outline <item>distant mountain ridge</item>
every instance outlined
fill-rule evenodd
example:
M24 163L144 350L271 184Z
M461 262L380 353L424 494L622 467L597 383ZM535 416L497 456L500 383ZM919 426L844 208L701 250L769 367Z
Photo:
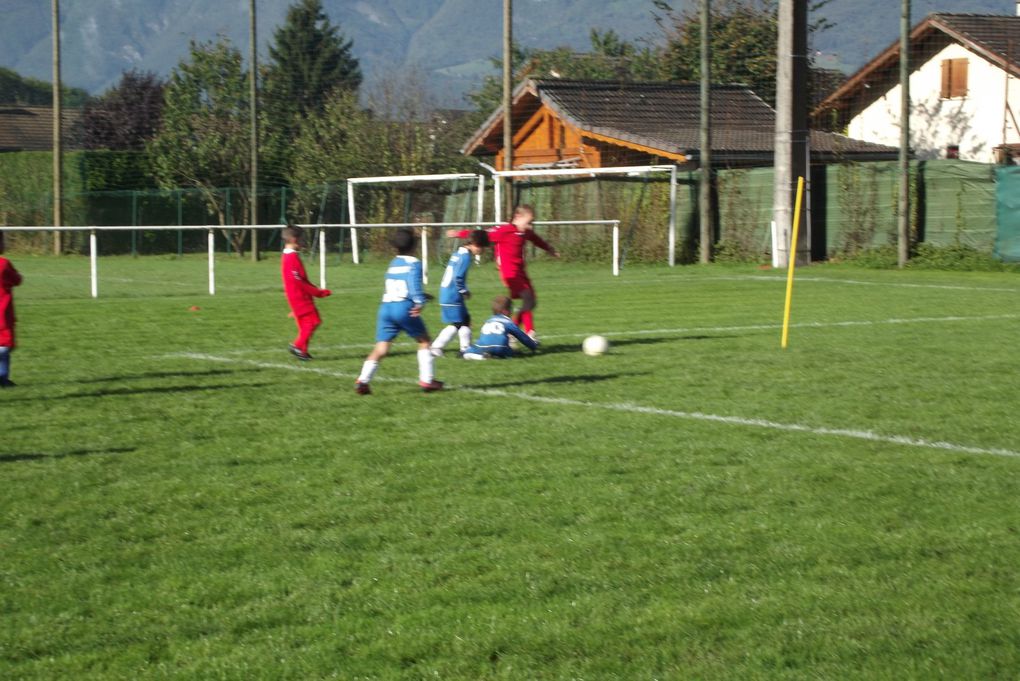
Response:
M328 16L352 41L370 86L388 73L415 68L442 107L464 107L463 93L477 87L484 75L495 72L489 59L501 53L502 3L498 0L322 0ZM189 40L206 41L223 34L247 54L248 40L247 2L215 0L89 0L62 3L62 73L65 84L99 93L118 81L121 73L132 68L150 70L164 76L187 54ZM653 18L651 0L515 0L514 39L525 46L547 48L565 45L582 51L588 49L590 28L612 29L626 39L660 40L661 33ZM896 39L900 4L886 0L832 0L818 13L837 26L814 37L815 49L829 56L828 62L853 71ZM23 75L48 81L51 73L50 4L36 0L0 0L0 65ZM932 11L1015 14L1014 0L913 0L914 23ZM292 0L258 0L259 43L261 56ZM672 0L673 8L680 9L697 0Z

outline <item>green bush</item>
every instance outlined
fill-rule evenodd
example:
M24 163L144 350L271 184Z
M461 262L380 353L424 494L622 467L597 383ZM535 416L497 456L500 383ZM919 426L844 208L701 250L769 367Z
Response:
M844 258L844 261L861 267L873 269L890 269L898 267L898 250L896 245L887 244L864 249L859 251L855 255Z
M962 243L956 243L944 246L939 246L926 243L917 244L914 254L908 263L908 267L915 269L948 270L961 271L1002 271L1009 268L993 256Z

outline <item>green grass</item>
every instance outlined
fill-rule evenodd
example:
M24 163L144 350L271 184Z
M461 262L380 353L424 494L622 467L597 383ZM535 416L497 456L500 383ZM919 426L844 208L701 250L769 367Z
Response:
M539 262L534 268L543 353L506 362L438 361L437 372L451 390L428 396L417 391L413 345L403 341L382 365L373 396L356 397L351 384L372 341L382 264L330 266L332 297L319 303L325 324L312 343L316 362L302 366L284 352L294 332L279 285L278 262L218 261L218 294L207 296L204 259L101 258L100 299L89 299L87 260L15 257L26 281L17 294L21 346L13 355L14 390L0 392L0 678L458 679L1014 679L1020 666L1020 426L1016 380L1020 281L1016 274L869 270L823 265L799 271L789 349L778 349L785 277L750 267L631 267L615 280L604 267ZM471 272L476 319L500 288L490 265ZM584 357L578 344L589 333L607 333L614 348L602 358ZM438 310L432 306L425 319L438 332Z

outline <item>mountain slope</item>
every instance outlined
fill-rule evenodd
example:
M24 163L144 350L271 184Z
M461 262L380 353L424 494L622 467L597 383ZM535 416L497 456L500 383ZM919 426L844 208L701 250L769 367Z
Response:
M477 86L484 74L494 72L489 59L501 53L502 3L497 0L323 0L328 15L354 43L354 51L362 63L369 86L387 74L415 67L421 72L430 91L450 107L463 106L462 92ZM248 3L243 0L92 0L62 3L62 70L65 83L97 93L114 84L125 69L137 68L165 75L187 54L189 40L206 41L224 34L246 53L248 41ZM661 36L652 16L652 0L517 0L514 4L514 37L522 45L545 48L566 45L582 51L588 48L590 29L613 29L625 38L658 40ZM897 38L899 3L882 0L832 0L819 13L837 25L815 37L815 48L835 55L835 62L852 71ZM1 0L3 20L0 24L0 65L26 76L50 80L50 4L34 0ZM914 21L933 11L1013 14L1014 0L913 0ZM262 53L292 0L258 0L259 38ZM696 0L673 0L678 9Z

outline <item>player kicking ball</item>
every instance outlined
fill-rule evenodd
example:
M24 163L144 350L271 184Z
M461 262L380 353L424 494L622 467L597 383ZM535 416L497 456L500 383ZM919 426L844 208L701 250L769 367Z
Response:
M488 234L482 229L471 231L469 243L459 247L450 257L440 285L439 300L442 321L447 325L438 334L431 347L434 357L442 356L444 347L452 340L457 335L462 354L471 344L471 319L465 301L471 296L467 284L467 274L474 257L480 255L489 244Z
M493 316L488 319L481 328L478 340L463 355L464 359L471 360L483 360L491 358L507 359L515 356L510 344L510 337L514 338L534 352L538 347L538 343L517 326L511 318L512 302L508 296L497 296L493 301L492 306Z
M534 327L533 311L537 304L537 300L533 286L527 274L525 263L525 248L528 241L546 251L553 257L559 257L557 250L536 234L533 229L534 210L530 205L522 204L516 207L510 223L500 225L488 230L489 240L493 244L495 257L503 283L507 288L510 299L521 299L521 306L514 319L515 323L522 328L532 339L538 340ZM450 230L447 235L467 238L468 230L456 231Z
M416 238L410 229L401 229L394 234L391 243L398 254L389 264L385 278L385 287L377 318L376 344L364 362L360 375L355 385L355 392L362 395L371 394L370 383L383 359L388 355L392 342L401 331L417 341L418 345L417 357L419 369L419 385L425 393L443 389L443 383L434 379L433 371L434 358L430 349L430 339L421 316L426 300L422 284L422 262L412 255L416 247Z

